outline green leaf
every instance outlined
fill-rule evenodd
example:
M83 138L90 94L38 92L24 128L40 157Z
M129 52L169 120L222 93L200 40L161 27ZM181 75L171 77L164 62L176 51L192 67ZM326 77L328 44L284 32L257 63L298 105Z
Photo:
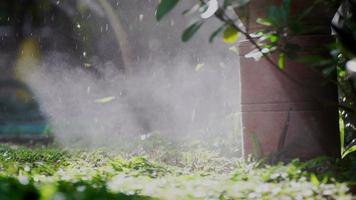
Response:
M168 13L176 6L179 1L180 0L161 0L161 1L158 6L156 12L156 19L159 21Z
M319 186L320 184L320 182L315 174L311 174L310 179L311 183L316 186Z
M229 43L235 43L239 38L240 34L234 27L230 26L228 26L225 30L223 35L224 41L224 42Z
M286 59L285 53L280 53L279 55L278 62L278 66L280 70L284 70L285 69L285 65Z
M322 180L321 183L323 184L327 184L329 180L329 177L325 175L324 175Z
M272 25L271 21L267 18L257 18L256 22L259 24L266 26L272 26Z
M225 24L221 26L216 30L212 33L209 39L209 42L212 43L215 38L221 33L222 33L226 26L226 24Z
M354 145L344 151L342 155L342 158L344 158L348 155L354 152L356 152L356 145Z
M279 40L279 36L276 34L270 34L269 36L269 40L273 43L277 43Z
M200 22L197 22L191 25L183 32L182 37L182 41L185 42L189 41L198 30L199 30L203 23L203 21L198 21Z

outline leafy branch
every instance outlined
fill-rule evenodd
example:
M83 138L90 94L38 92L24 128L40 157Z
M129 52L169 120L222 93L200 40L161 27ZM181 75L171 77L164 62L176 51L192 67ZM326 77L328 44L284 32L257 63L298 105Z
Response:
M317 4L321 3L323 1L317 0L307 9L297 16L293 17L290 16L290 12L291 0L284 0L280 7L275 6L271 6L267 18L257 20L258 23L267 26L272 26L272 29L260 31L256 32L259 33L261 38L269 38L272 43L259 44L257 38L252 36L238 21L233 19L226 13L226 9L230 6L235 8L240 7L245 7L251 1L247 0L224 0L223 5L215 5L216 7L211 15L223 22L223 25L213 32L209 39L211 43L214 38L223 32L225 41L233 43L238 39L237 35L242 34L255 48L259 54L289 80L301 89L305 89L307 86L297 79L292 76L284 70L285 68L286 56L290 58L301 48L298 45L287 42L289 37L290 32L302 32L294 27L302 27L298 23L301 19L311 13ZM157 20L160 20L174 8L179 2L179 0L162 0L157 9L156 14ZM185 42L189 41L200 28L206 19L201 19L189 26L182 34L182 41ZM346 110L355 111L352 107L317 96L311 91L307 90L308 94L313 98L327 106L333 106L340 107ZM197 0L201 4L197 7L194 7L184 12L183 14L199 10L200 8L205 14L210 7L214 7L210 4L212 0L208 1L204 0ZM324 76L327 81L337 85L345 94L347 94L346 90L339 82ZM273 52L279 51L278 62L277 62L271 57Z

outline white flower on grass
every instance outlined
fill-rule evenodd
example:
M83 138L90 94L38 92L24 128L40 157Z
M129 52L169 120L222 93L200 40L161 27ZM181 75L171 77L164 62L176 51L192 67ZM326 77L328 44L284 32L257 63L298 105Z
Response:
M24 168L24 171L29 172L31 170L29 166L27 164Z
M18 177L19 182L23 185L25 185L29 184L29 178L26 176L22 176L22 175Z

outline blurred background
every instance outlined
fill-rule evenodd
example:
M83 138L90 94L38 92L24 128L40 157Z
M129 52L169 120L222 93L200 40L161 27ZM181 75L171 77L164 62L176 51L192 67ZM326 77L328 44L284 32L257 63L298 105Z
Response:
M158 23L154 16L158 0L79 0L75 1L55 0L13 0L0 2L0 137L23 136L50 136L60 143L66 145L77 144L94 147L111 145L115 146L125 138L133 137L143 139L156 134L176 139L189 137L210 140L216 146L231 143L236 153L240 152L239 81L237 48L216 40L212 45L208 42L209 34L220 25L212 19L189 43L183 43L180 39L182 30L193 21L191 16L184 18L180 14L194 2L184 2L168 17Z

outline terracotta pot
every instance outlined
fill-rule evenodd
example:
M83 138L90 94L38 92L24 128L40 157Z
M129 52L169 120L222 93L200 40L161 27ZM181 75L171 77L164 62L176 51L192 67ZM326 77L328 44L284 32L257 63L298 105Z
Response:
M281 159L308 159L323 155L334 156L339 156L338 119L338 110L336 106L330 106L318 101L322 99L329 102L337 102L337 89L335 85L323 85L323 79L320 74L314 71L305 64L287 60L285 72L295 79L299 80L303 85L302 87L296 84L285 76L279 70L264 59L258 62L250 58L246 58L243 56L255 48L249 41L242 41L239 43L240 55L241 104L244 145L245 155L251 154L254 150L254 139L255 135L265 156L271 153L276 153L280 141L283 135L286 134ZM302 48L299 56L314 54L322 54L328 51L321 47L331 41L332 39L326 28L333 15L332 12L326 12L323 10L319 12L316 19L309 18L306 23L321 25L325 24L324 30L319 33L315 32L309 35L294 36L290 38L291 42L299 44ZM252 0L250 7L251 16L250 20L250 30L259 29L258 25L254 22L256 18L262 16L271 1L262 1ZM306 1L302 0L294 0L292 13L296 13L303 9ZM275 0L274 2L281 2L281 0Z
M338 112L337 107L324 104L314 97L319 97L327 102L337 102L337 89L335 85L330 84L324 85L324 81L320 74L312 70L309 66L293 61L287 60L285 72L296 79L303 83L302 87L296 84L280 72L276 67L272 65L264 59L258 62L242 56L250 51L253 47L249 42L245 41L240 43L241 104L244 145L245 156L254 152L253 135L257 137L264 155L266 155L277 152L279 143L284 133L286 133L286 139L282 154L281 159L292 159L297 158L304 159L308 159L323 155L334 156L339 156L338 121ZM300 54L312 54L317 53L321 50L312 50L312 46L319 44L324 44L329 42L331 38L328 36L317 35L307 36L294 36L293 41L305 47L304 51ZM288 122L288 115L291 116Z
M326 6L322 4L317 5L310 14L311 15L306 16L302 19L302 23L305 28L311 30L315 34L326 33L330 33L330 25L331 21L337 10L337 7ZM256 19L266 17L268 10L271 5L280 5L284 0L252 0L248 5L248 18L242 19L250 33L260 29L264 27L256 23ZM291 7L291 17L304 11L310 7L312 1L308 0L293 0ZM235 10L237 14L242 10Z

